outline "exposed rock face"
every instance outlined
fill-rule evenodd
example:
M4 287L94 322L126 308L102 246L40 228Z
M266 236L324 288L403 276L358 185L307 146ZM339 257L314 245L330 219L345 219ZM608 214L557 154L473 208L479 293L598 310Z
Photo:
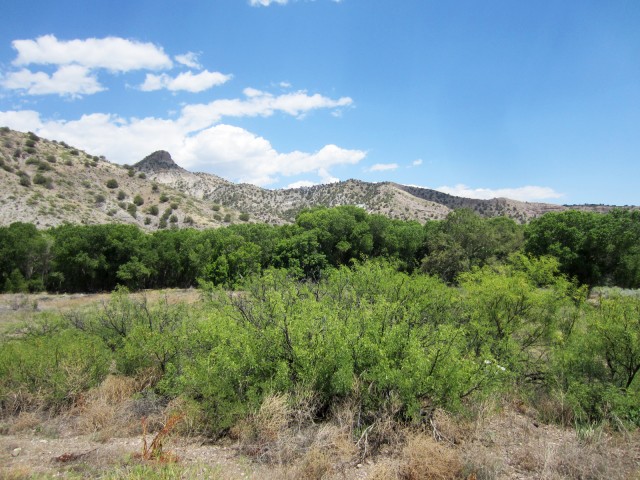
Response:
M155 173L168 170L175 170L186 171L174 162L169 152L163 150L159 150L149 155L139 162L134 165L134 169L147 173Z

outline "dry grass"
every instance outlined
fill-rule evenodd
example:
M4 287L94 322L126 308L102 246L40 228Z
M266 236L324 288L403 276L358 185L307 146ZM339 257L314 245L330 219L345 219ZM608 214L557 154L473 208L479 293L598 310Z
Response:
M8 434L14 434L33 429L34 428L41 424L43 420L39 412L29 411L21 411L17 416L13 418L7 430Z
M203 435L204 425L204 415L202 410L198 403L192 400L183 397L179 397L170 401L164 411L166 418L174 417L178 417L182 420L174 427L176 434L185 437L191 437Z
M341 468L354 459L357 449L351 436L351 424L346 422L342 424L334 421L317 424L313 421L316 404L315 398L305 394L297 394L293 396L275 394L266 397L256 413L237 423L230 433L237 440L240 451L260 462L279 466L282 478L320 478L328 472L328 464Z
M408 438L402 453L401 478L408 480L446 480L460 478L462 471L462 463L458 453L456 450L436 441L430 436L423 433L415 433Z
M6 469L0 469L0 480L25 480L34 478L34 472L30 467L26 466L17 466Z
M633 435L608 432L599 427L589 434L580 434L574 429L540 422L530 411L524 412L510 401L502 411L490 413L476 418L476 426L472 435L459 449L464 465L464 472L468 475L474 475L479 480L503 478L580 479L598 479L619 480L640 478L640 439L637 432Z
M137 399L131 398L137 393L141 392L147 381L146 377L137 378L109 375L99 386L89 391L77 402L72 414L76 416L76 429L81 433L93 433L96 440L104 442L115 436L123 436L136 435L141 432L140 421L141 417L147 417L149 429L155 430L162 427L163 420L162 409L151 400L143 398Z
M385 457L379 460L371 470L368 476L369 480L401 480L401 473L402 465L400 460Z

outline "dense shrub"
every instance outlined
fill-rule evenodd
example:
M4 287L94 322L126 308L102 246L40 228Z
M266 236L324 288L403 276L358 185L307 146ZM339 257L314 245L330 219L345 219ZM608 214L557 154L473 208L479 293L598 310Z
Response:
M107 188L112 189L118 188L119 185L118 184L117 180L113 179L109 179L106 183Z
M14 413L30 407L58 409L71 404L85 391L98 384L107 374L110 361L108 350L98 338L73 329L55 330L40 334L34 333L24 338L4 341L0 350L0 405L3 412Z

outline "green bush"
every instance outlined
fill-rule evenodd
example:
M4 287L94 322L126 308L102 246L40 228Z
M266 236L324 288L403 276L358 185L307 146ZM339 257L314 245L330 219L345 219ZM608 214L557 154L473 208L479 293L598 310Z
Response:
M601 298L596 305L586 305L582 316L577 318L571 325L571 329L555 351L552 388L557 395L562 395L571 406L577 422L587 424L609 420L615 425L617 418L640 427L640 332L640 300L636 297L613 296L612 298Z
M159 212L159 209L157 205L151 205L148 209L148 213L151 215L157 216Z
M48 188L52 188L53 184L52 179L43 175L39 172L34 175L33 180L33 184L43 185Z
M107 188L112 189L118 188L119 185L118 184L117 180L113 179L109 179L106 183Z
M31 185L31 180L29 176L26 173L22 172L19 175L19 183L21 186L28 187Z
M0 350L0 404L3 412L16 413L22 409L36 408L59 409L74 403L84 391L99 384L106 375L111 361L108 350L97 337L75 330L66 329L52 334L33 334L26 337L4 341Z
M121 201L125 199L127 195L126 194L123 190L120 190L117 195L117 199Z
M141 195L140 196L139 194L134 197L133 202L136 206L140 206L144 204L144 200Z
M129 204L128 204L126 209L129 214L133 217L136 218L137 214L137 208L135 204L131 203Z

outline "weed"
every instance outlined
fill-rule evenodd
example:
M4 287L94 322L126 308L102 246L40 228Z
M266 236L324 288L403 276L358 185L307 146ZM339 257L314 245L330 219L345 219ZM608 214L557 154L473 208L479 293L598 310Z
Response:
M163 444L169 437L176 425L181 421L182 417L178 415L176 415L169 418L164 426L154 437L150 444L147 443L146 435L147 431L147 424L146 419L142 419L143 437L143 447L141 457L146 460L155 460L164 463L175 463L178 461L178 457L172 453L163 450Z

